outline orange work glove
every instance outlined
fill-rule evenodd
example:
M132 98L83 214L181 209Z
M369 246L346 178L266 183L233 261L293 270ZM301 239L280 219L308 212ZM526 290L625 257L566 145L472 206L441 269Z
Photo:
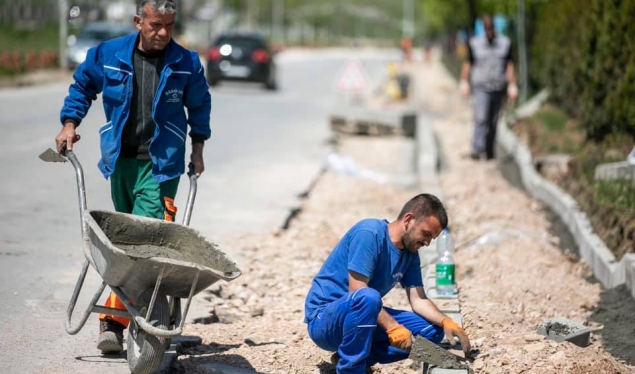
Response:
M470 341L467 335L463 329L455 322L449 317L445 317L441 322L442 327L444 331L446 337L453 347L455 344L454 336L458 337L463 351L467 357L471 351Z
M406 328L402 325L399 325L387 330L388 337L390 345L395 347L406 351L410 351L412 344L412 333Z

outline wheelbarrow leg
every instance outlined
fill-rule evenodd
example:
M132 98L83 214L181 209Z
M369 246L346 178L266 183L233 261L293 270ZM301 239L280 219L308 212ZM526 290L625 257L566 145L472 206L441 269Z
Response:
M181 319L179 325L176 329L180 334L182 331L183 327L185 323L186 318L194 293L194 291L198 282L199 274L199 272L197 272L192 282L192 284L186 305L181 315Z
M170 328L173 329L180 325L182 317L181 302L181 298L169 296L168 301L170 308Z
M84 282L89 265L89 261L85 261L81 271L72 296L67 309L67 316L65 329L68 334L73 335L77 334L84 326L95 305L101 296L106 285L104 281L93 297L89 305L77 326L73 327L71 321L73 312L80 292Z

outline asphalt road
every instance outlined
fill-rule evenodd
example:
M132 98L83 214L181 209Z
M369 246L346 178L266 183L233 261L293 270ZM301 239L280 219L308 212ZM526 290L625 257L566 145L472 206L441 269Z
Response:
M69 336L64 330L65 312L84 259L81 249L81 236L76 184L71 164L52 164L39 161L38 155L52 145L59 128L59 111L70 82L58 82L40 86L0 90L0 176L0 207L0 356L2 373L129 373L125 359L103 358L95 347L98 319L93 315L79 335ZM348 60L360 58L370 77L370 88L375 87L385 78L387 61L398 57L397 51L312 51L290 50L277 56L280 69L280 91L267 93L258 85L225 84L213 89L212 136L205 149L206 172L198 182L198 192L191 225L217 244L240 265L240 255L237 248L223 248L223 239L246 233L268 232L281 226L292 208L299 203L298 195L308 188L328 155L330 134L327 120L330 109L342 98L335 93L335 81ZM105 122L101 102L95 102L89 114L78 130L83 137L74 149L84 168L89 209L112 210L108 183L95 167L99 157L97 128ZM82 312L101 279L91 268L77 307L76 315ZM176 203L183 210L188 188L187 180L183 177Z

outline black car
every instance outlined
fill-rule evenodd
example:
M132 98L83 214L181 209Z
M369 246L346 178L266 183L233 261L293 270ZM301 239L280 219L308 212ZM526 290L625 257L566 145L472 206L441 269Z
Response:
M233 32L221 34L209 49L207 53L207 79L210 86L214 86L221 80L256 82L262 83L266 89L273 90L277 89L276 68L272 51L263 35L258 33L250 32Z

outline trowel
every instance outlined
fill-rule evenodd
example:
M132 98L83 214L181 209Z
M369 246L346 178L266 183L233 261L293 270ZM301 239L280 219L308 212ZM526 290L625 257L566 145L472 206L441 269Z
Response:
M67 158L50 148L49 148L39 155L40 159L46 162L67 162Z
M413 342L409 358L413 361L412 368L416 370L420 370L422 366L432 367L436 367L444 369L468 369L468 365L465 363L463 358L454 354L422 337L417 337Z
M50 148L47 149L42 153L39 156L40 159L46 162L68 162L67 158L64 156L66 149L66 142L62 142L62 148L63 152L59 153L54 150ZM80 135L76 134L73 140L73 144L77 142L81 139Z

